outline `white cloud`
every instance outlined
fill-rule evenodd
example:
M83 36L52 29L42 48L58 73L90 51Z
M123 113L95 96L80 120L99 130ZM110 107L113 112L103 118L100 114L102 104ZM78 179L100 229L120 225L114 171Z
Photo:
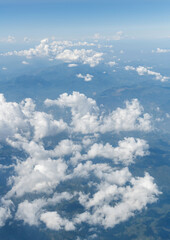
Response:
M112 61L108 62L108 64L111 68L112 67L116 65L116 62L115 61Z
M125 140L119 141L118 145L119 146L115 148L113 147L108 143L106 145L94 143L96 144L92 145L90 149L85 157L88 159L92 159L97 157L101 157L111 159L117 164L118 163L123 163L126 165L133 163L135 158L138 156L140 156L142 157L148 154L147 148L148 150L148 145L145 140L140 139L128 138L123 139Z
M83 75L80 73L76 75L79 79L80 78L84 79L84 81L89 82L87 81L91 81L94 76L89 74Z
M18 205L18 208L15 217L18 220L22 220L25 221L23 222L32 226L33 225L38 225L39 221L39 216L41 212L41 208L45 205L45 201L42 199L37 199L32 202L28 202L28 200L26 200Z
M114 131L118 132L121 131L134 131L132 130L151 131L151 120L150 122L151 117L148 113L143 114L143 108L140 104L137 99L132 100L132 102L126 102L126 108L124 109L118 108L110 113L109 115L104 115L103 113L99 114L100 111L96 104L95 100L88 98L83 94L78 93L80 92L73 92L73 94L69 95L65 93L60 96L57 100L52 100L48 99L44 102L48 106L57 105L61 107L71 107L72 119L71 126L74 126L74 131L83 133L83 134L99 132L104 133Z
M170 49L165 49L157 48L156 50L152 50L153 53L166 53L170 52Z
M136 211L141 211L148 203L152 203L156 201L156 197L159 193L157 186L153 183L153 179L150 175L146 173L144 177L136 178L132 178L130 182L132 186L121 187L113 186L109 186L105 185L101 187L99 191L91 198L87 196L80 196L80 203L88 209L82 214L78 214L74 220L75 223L79 223L86 222L92 225L100 224L106 228L113 227L117 224L126 220L130 217L133 216ZM116 200L116 204L112 207L109 203ZM87 210L92 207L92 212ZM117 203L118 199L120 201Z
M80 49L69 50L71 49L65 49L63 52L59 53L56 57L56 59L63 60L65 62L73 62L71 61L78 62L83 62L81 63L90 65L90 67L94 67L99 64L102 59L103 53L99 52L96 52L90 49L91 50L82 49L78 50Z
M1 111L0 120L0 139L1 141L6 139L6 137L12 136L16 133L20 131L21 128L23 132L25 130L27 130L28 125L24 115L20 106L20 105L14 102L6 102L6 100L2 94L0 94L0 113Z
M118 108L107 114L100 110L95 100L84 95L78 92L74 92L70 95L66 93L60 95L59 99L53 100L47 99L45 102L46 106L57 106L63 108L68 106L71 110L72 118L69 123L65 123L62 118L57 121L54 116L45 112L36 111L36 104L30 99L25 99L21 103L7 102L4 97L0 94L0 112L1 110L0 127L1 135L8 145L19 150L24 154L21 157L15 156L15 160L11 174L7 181L9 190L5 195L1 201L0 214L0 226L4 226L7 219L16 220L21 220L26 224L38 226L44 223L50 230L56 230L73 231L81 226L84 222L93 226L98 225L105 228L112 227L134 215L136 211L140 211L150 203L155 202L160 193L152 177L147 173L142 177L134 177L127 166L135 162L136 157L143 157L147 155L149 146L145 140L137 138L129 137L119 141L116 148L103 139L104 142L99 141L101 134L114 131L114 135L120 131L147 131L151 130L150 115L145 113L137 98L130 102L126 102L125 108ZM62 204L68 206L76 201L79 202L84 210L75 213L68 217L67 213L61 208ZM68 129L66 133L66 138L59 141L57 134ZM45 139L43 137L56 135L56 138ZM95 158L100 156L100 163L96 163ZM111 159L110 163L106 163L106 159ZM12 204L11 199L15 199L15 204ZM79 182L81 182L81 188L79 188ZM15 218L11 217L13 212ZM60 207L58 203L62 203Z
M170 114L168 113L166 113L166 117L169 118L170 118Z
M16 42L16 40L15 36L9 35L8 37L0 38L0 42L8 43L12 43Z
M67 93L62 94L57 100L53 100L47 99L44 103L48 106L57 105L61 107L70 107L71 109L72 117L72 121L71 125L74 126L74 131L79 132L85 133L97 131L94 129L98 128L98 124L96 112L99 110L94 100L90 98L88 98L83 94L78 93L80 92L73 92L72 96L67 94Z
M170 79L169 77L164 76L163 77L160 73L149 70L152 68L147 67L139 66L135 68L132 66L125 66L125 70L128 70L126 71L131 70L136 71L138 74L142 76L143 75L149 75L154 76L156 80L161 80L159 81L164 82Z
M45 101L45 105L49 107L50 106L57 105L60 107L70 107L73 115L74 115L77 113L78 113L83 116L85 114L88 112L94 112L98 111L98 108L95 101L91 98L87 98L85 95L78 92L72 92L74 93L69 95L66 93L61 94L59 98L57 100L53 100L47 99Z
M89 66L93 67L100 63L102 60L103 53L101 52L97 52L91 49L84 49L86 48L79 49L75 48L80 46L87 47L93 47L94 45L93 43L81 42L76 42L74 43L70 41L52 41L52 42L47 38L42 40L41 40L39 45L35 46L35 48L31 48L27 50L24 50L9 52L0 55L7 56L13 56L11 55L20 56L24 56L29 59L29 58L38 57L47 57L51 60L57 59L66 62L71 63L72 61L77 63L78 62L82 62L80 63L91 65Z
M54 149L54 151L51 151L52 156L56 156L61 157L67 155L71 155L71 154L75 155L77 151L78 152L79 152L83 149L82 148L80 144L74 144L74 142L70 140L66 139L64 140L63 140L60 142L59 143Z
M55 193L53 197L52 198L44 199L37 199L31 202L27 201L29 200L22 201L24 202L19 203L17 211L15 215L15 219L24 221L25 224L29 224L31 226L36 225L34 226L38 226L40 223L40 219L42 218L43 220L44 212L44 208L47 206L52 206L57 204L64 200L70 200L72 197L73 196L66 192L64 192L60 194ZM61 217L60 220L62 221ZM68 225L67 228L69 227ZM57 230L56 228L55 230Z
M5 224L7 219L11 217L11 214L9 208L4 207L0 207L0 227L3 227Z
M56 212L46 212L42 214L40 219L45 223L48 228L53 230L57 230L57 231L64 228L67 231L71 231L75 230L75 227L73 223L65 218L61 218L61 216Z
M126 71L130 70L134 70L136 69L132 66L125 66L125 70L128 70Z
M50 193L61 181L65 179L66 170L67 168L67 164L62 160L61 159L55 160L49 159L51 158L46 159L46 161L37 159L36 157L32 157L34 158L29 158L24 162L18 162L18 164L15 168L16 176L11 177L10 181L13 185L12 189L7 193L9 197L13 196L20 197L24 195L26 193Z
M43 112L39 112L35 111L35 106L31 99L26 99L19 104L15 102L6 102L6 100L2 94L0 96L0 109L1 113L0 120L0 139L4 141L7 137L12 136L17 133L23 132L27 133L28 132L30 127L32 126L35 130L35 138L37 139L45 137L45 136L54 135L62 131L66 130L67 126L68 125L62 121L64 120L60 120L58 121L53 119L52 115Z
M79 65L75 64L68 64L68 67L71 67L69 68L73 67L77 67Z
M33 117L30 121L31 125L33 126L35 130L34 133L35 139L39 139L44 137L56 135L61 132L67 129L67 124L61 119L58 121L53 119L53 116L49 114L47 114L43 112L34 112Z
M30 63L26 61L22 61L22 64L27 65Z
M105 183L105 182L112 185L116 184L117 185L123 186L126 182L130 180L131 176L131 173L130 173L128 168L123 168L120 170L110 167L111 166L105 163L98 164L94 164L90 161L86 161L86 163L78 163L78 164L74 169L72 176L76 177L89 178L90 175L95 175L100 181Z
M6 67L2 67L2 70L6 71L8 69Z
M104 133L106 132L113 131L119 132L120 131L132 131L136 130L145 131L149 131L152 129L150 120L151 116L147 113L143 114L143 107L142 107L137 99L133 99L131 102L127 101L126 102L126 108L123 109L119 108L111 112L108 116L104 117L103 122L103 123L100 127L100 131Z

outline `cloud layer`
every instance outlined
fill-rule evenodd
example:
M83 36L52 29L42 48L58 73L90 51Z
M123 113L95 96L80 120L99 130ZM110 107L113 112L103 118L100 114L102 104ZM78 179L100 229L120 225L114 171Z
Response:
M135 71L141 76L144 75L149 75L154 76L155 80L161 80L159 81L164 82L170 79L169 77L164 76L163 77L160 73L152 71L153 70L149 70L152 68L147 67L139 66L135 68L136 67L130 66L125 66L125 70L128 71L130 70Z
M50 61L51 60L60 60L69 63L78 63L87 64L91 66L89 67L94 67L99 64L102 60L103 53L102 52L98 52L88 47L93 47L94 45L93 43L81 42L76 42L76 43L69 41L50 41L48 38L41 40L39 45L35 46L35 48L31 48L27 50L14 51L5 53L0 55L7 56L16 56L25 57L28 59L30 59L34 57L48 57ZM82 47L84 48L79 48Z
M152 50L153 53L166 53L170 52L170 49L165 49L157 48L156 50Z
M125 103L125 108L118 108L107 114L98 107L96 101L78 92L74 92L69 95L65 93L61 95L55 100L46 99L45 104L47 107L70 109L71 120L66 122L62 119L57 119L57 116L49 113L37 111L35 103L30 99L26 99L19 103L6 101L3 95L1 95L0 108L2 113L0 121L1 131L1 142L5 142L9 146L23 153L23 157L14 154L15 161L11 165L11 174L7 181L9 189L1 199L0 204L0 227L4 226L7 220L16 221L23 221L23 223L32 226L46 227L52 230L74 231L85 223L93 226L97 225L106 228L113 227L117 224L126 220L138 211L140 211L148 205L156 201L160 193L152 177L147 173L140 177L133 176L128 167L130 164L134 164L140 158L149 154L149 144L143 139L131 137L126 137L115 144L113 135L113 144L108 143L106 140L102 140L102 135L112 133L116 134L121 131L149 131L152 129L151 124L151 118L149 114L145 113L143 108L137 99ZM80 205L82 210L78 210L69 215L62 208L62 204L70 208L72 202ZM56 140L60 132L65 132L65 138ZM7 166L3 164L2 168L5 170Z
M150 131L152 128L150 118L151 120L151 116L147 113L142 114L144 110L137 99L133 99L130 103L128 100L125 104L125 108L118 108L107 115L102 114L95 101L91 98L87 98L84 94L80 94L79 92L73 92L73 94L69 95L66 93L62 94L57 100L51 100L47 98L45 102L46 106L54 106L56 105L60 107L67 107L71 109L72 119L71 123L70 123L73 128L74 132L80 132L84 134L89 133L93 133L97 132L104 133L114 131L112 132L128 131L137 130L146 131Z

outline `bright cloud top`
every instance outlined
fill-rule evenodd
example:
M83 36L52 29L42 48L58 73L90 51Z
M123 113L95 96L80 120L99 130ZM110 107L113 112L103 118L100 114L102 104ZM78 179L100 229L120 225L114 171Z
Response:
M102 60L103 53L101 52L97 52L92 49L85 49L85 47L87 48L92 47L95 45L92 43L82 42L78 42L74 43L70 41L49 41L49 39L43 39L35 48L31 48L27 50L16 51L4 53L6 54L1 54L1 55L6 56L11 56L15 55L16 56L25 57L29 59L35 57L47 57L51 60L61 60L68 63L74 62L75 63L79 62L83 64L87 64L91 66L92 67L94 67L99 64ZM79 50L80 47L84 47L80 49Z
M71 109L72 117L71 125L75 132L80 132L84 134L89 133L93 133L97 132L104 133L114 131L114 132L140 130L141 131L149 131L152 129L151 124L151 116L146 113L143 114L144 109L140 104L137 99L133 99L131 102L127 101L125 109L118 108L107 115L101 114L99 109L95 101L91 98L87 98L84 94L80 94L79 92L73 92L73 94L69 95L66 93L62 94L57 100L51 100L47 98L45 102L46 106L54 106L56 105L60 107L67 107Z
M128 71L130 70L135 71L140 75L142 76L143 75L149 75L154 76L156 80L161 80L159 81L164 82L170 79L169 77L163 76L159 73L157 72L152 71L150 67L146 67L140 66L136 67L136 68L132 66L125 66L125 70Z
M52 106L56 108L70 108L72 117L71 122L58 119L51 114L44 112L37 111L35 103L30 99L26 99L19 103L6 101L3 95L1 95L0 108L2 114L0 121L1 141L5 142L9 146L22 153L22 157L12 156L17 160L12 162L10 166L3 165L0 170L6 171L8 166L11 170L11 174L7 181L9 190L1 197L0 206L0 227L4 226L8 220L13 221L21 221L31 226L37 226L42 227L44 223L48 229L54 230L73 231L82 226L83 223L88 223L91 227L98 225L105 228L113 227L117 224L126 220L138 211L140 211L148 205L156 201L160 193L152 177L146 172L143 177L136 177L129 171L128 166L135 163L140 158L149 154L149 145L144 139L129 137L122 139L116 145L108 143L107 140L101 141L103 134L112 132L125 131L147 131L151 130L150 115L143 112L143 108L136 99L126 103L125 108L118 108L114 110L109 114L102 113L94 99L85 97L85 95L78 92L74 92L69 95L65 93L61 95L55 100L46 99L45 103L48 107ZM62 204L69 207L72 202L81 204L82 210L74 212L70 216L61 208ZM48 137L56 136L65 130L64 139L50 138ZM82 181L82 185L78 184Z
M76 75L79 79L80 78L85 79L83 80L87 82L91 81L94 76L89 74L83 75L81 73Z
M153 53L169 53L170 51L170 49L165 49L157 48L156 50L152 50Z

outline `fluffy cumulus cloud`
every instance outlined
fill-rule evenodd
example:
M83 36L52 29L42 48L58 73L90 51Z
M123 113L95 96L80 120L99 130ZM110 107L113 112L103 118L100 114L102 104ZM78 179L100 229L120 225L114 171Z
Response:
M64 130L67 128L67 124L62 121L64 120L60 119L58 121L53 119L53 116L44 112L41 112L35 111L35 105L31 99L26 99L20 103L19 104L15 102L6 102L6 100L2 94L0 96L0 108L1 112L0 119L0 139L4 141L7 137L11 137L18 133L25 133L25 135L31 134L30 133L30 128L31 126L34 130L34 137L35 139L39 139L45 137L49 135L55 135L55 134Z
M0 96L0 109L1 113L0 118L0 139L3 140L7 137L14 135L16 133L22 129L23 131L26 130L28 125L24 114L19 104L14 102L6 102L6 100L2 94Z
M12 181L13 186L11 190L8 192L8 196L15 196L20 197L24 195L26 193L49 193L55 188L57 187L62 180L64 180L67 167L66 163L64 162L60 159L55 160L49 159L45 161L41 160L37 161L33 158L28 158L26 162L22 163L18 163L18 166L15 167L15 171L17 175L13 177L11 177L10 181ZM36 165L35 162L36 161Z
M80 78L84 79L84 81L89 82L87 81L91 81L94 76L89 74L83 75L80 73L76 75L79 79Z
M84 94L80 94L79 92L73 92L73 94L69 95L65 93L61 95L57 100L46 99L45 104L48 106L56 105L60 107L67 107L71 108L72 117L71 126L73 126L75 132L80 132L84 134L88 133L92 133L99 132L104 133L112 131L116 132L123 131L130 131L134 130L149 131L151 130L151 116L147 113L143 114L144 110L137 99L133 99L131 102L127 101L126 103L126 107L122 109L123 108L118 108L107 115L102 114L95 101L91 98L87 98Z
M59 230L64 228L66 231L70 231L75 230L75 228L74 223L70 221L65 218L60 217L60 215L56 212L46 212L42 214L40 219L44 222L49 229L55 230Z
M80 49L69 50L71 49L65 49L63 52L59 53L56 57L56 59L63 60L65 62L82 62L84 64L88 64L92 67L93 67L99 64L102 59L102 57L103 53L97 52L91 49L90 50L82 49L78 50Z
M75 63L79 62L83 64L87 64L93 67L99 64L102 59L103 53L101 52L97 52L90 48L94 46L94 44L92 43L82 42L60 41L50 41L48 38L41 40L40 44L35 47L36 48L31 48L27 50L24 50L9 52L0 55L7 56L11 56L13 55L18 56L25 57L29 59L35 57L47 57L51 60L61 60L68 63L73 64L77 64ZM71 67L75 65L70 65Z
M0 227L3 227L5 224L7 219L11 217L10 209L9 208L1 207L0 208Z
M91 198L85 195L80 196L80 202L84 205L87 210L85 212L78 215L76 217L74 220L77 223L87 222L91 225L95 225L97 224L101 225L106 228L113 227L117 224L126 220L130 217L133 216L136 211L140 211L142 208L146 206L146 203L153 203L155 200L153 193L157 195L159 192L156 185L153 183L153 179L149 174L145 174L145 176L141 178L132 178L129 185L125 187L118 187L114 185L112 186L108 185L101 186L100 190ZM121 202L114 204L114 207L108 204L114 200ZM92 213L88 210L91 208L93 209Z
M130 70L135 71L141 76L144 75L149 75L153 76L156 80L161 80L159 81L164 82L170 79L169 77L163 76L159 73L157 72L155 72L151 70L153 68L147 67L139 66L135 68L136 67L130 66L125 66L125 70L128 71Z
M13 204L12 201L7 199L3 197L1 197L0 202L0 227L1 227L5 226L7 220L11 218L12 217L11 212L11 210L9 209L13 208Z
M42 199L37 199L32 202L28 202L28 200L26 200L18 205L18 208L15 217L18 220L23 220L25 224L26 223L30 225L30 226L34 225L38 225L39 217L39 211L41 210L45 203Z
M148 145L145 140L140 139L128 138L123 139L125 140L119 141L118 145L119 146L115 148L107 142L105 145L101 144L96 144L98 143L93 144L85 157L88 159L93 159L97 157L102 157L108 159L112 159L116 165L117 162L118 163L122 162L126 165L133 163L134 159L138 156L144 156L149 153L148 152L147 149L148 149Z
M5 141L8 146L15 150L13 154L13 161L10 166L10 176L6 180L8 186L0 202L0 226L3 227L9 219L12 221L19 221L32 226L45 227L52 230L59 231L74 231L87 223L93 227L95 225L105 228L113 227L139 212L148 205L156 201L160 193L152 177L147 173L140 177L133 176L128 167L130 164L134 164L139 158L144 157L149 154L149 144L143 139L131 137L126 137L118 142L115 146L107 142L106 137L102 142L102 137L107 131L107 134L114 132L114 136L120 131L147 131L151 130L150 115L145 113L143 108L137 99L131 101L126 103L125 108L118 108L107 114L101 111L95 100L77 92L70 94L64 93L55 100L46 99L45 106L59 108L70 108L71 112L71 120L66 123L63 119L56 119L52 114L51 108L50 113L37 111L35 103L30 99L26 99L19 103L6 101L3 95L1 95L0 102L1 117L0 120L1 142ZM67 208L71 209L73 203L78 204L82 207L77 209L71 215L67 213ZM58 134L65 130L62 140ZM2 169L7 172L8 166L4 164ZM112 137L114 143L114 137L111 133L110 138Z

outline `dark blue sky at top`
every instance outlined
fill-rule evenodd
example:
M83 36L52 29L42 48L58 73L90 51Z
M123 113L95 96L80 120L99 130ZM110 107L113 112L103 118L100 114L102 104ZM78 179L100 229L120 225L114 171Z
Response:
M170 16L169 12L170 8L170 1L166 0L88 0L28 0L0 0L0 20L1 38L10 35L14 35L19 38L25 36L39 38L51 36L61 37L83 37L90 36L96 33L111 35L118 31L122 30L125 34L140 37L165 37L170 35Z

